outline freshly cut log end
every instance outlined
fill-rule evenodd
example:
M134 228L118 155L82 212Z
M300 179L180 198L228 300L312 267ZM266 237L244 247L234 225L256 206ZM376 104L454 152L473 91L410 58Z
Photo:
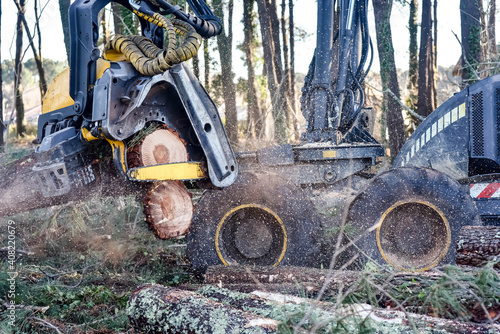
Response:
M131 168L142 166L150 166L160 164L180 162L185 162L189 160L188 154L184 140L179 137L178 133L164 126L147 135L136 145L129 150L127 154L128 165Z
M157 237L163 239L167 239L186 234L188 231L191 223L193 212L193 207L191 195L180 181L165 181L152 184L146 194L143 201L145 218L148 225ZM136 145L129 149L127 153L128 164L130 168L180 162L187 162L189 158L185 143L176 132L163 126L147 135Z
M144 213L147 224L153 231L156 236L161 239L168 239L180 236L186 234L189 230L194 210L191 195L186 189L183 183L179 181L165 181L153 185L144 198Z

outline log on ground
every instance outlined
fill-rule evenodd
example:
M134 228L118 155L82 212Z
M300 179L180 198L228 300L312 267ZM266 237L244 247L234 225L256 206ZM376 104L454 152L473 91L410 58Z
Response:
M490 267L473 270L468 270L458 267L447 267L442 271L437 271L418 273L365 272L353 271L332 271L327 283L328 270L291 267L259 267L215 266L208 268L205 278L205 283L242 292L250 292L256 290L272 292L299 294L314 297L326 283L324 296L325 300L336 299L341 293L346 301L366 303L379 307L390 307L421 314L429 314L444 318L477 321L490 321L495 318L499 322L500 304L500 274Z
M425 316L394 310L379 309L366 304L356 304L348 305L338 302L320 302L315 304L311 299L268 293L257 291L251 294L241 293L214 286L206 285L195 292L165 287L158 285L145 285L135 292L130 299L127 312L135 330L146 333L225 333L229 332L246 333L260 333L291 332L301 322L299 333L320 332L334 332L357 333L361 331L383 333L429 333L440 334L451 333L458 334L498 332L500 328L499 324L476 324Z
M462 228L457 246L457 251L456 260L457 264L473 266L482 266L489 262L495 262L495 267L500 269L500 227L496 226L470 226Z
M133 293L128 302L127 311L130 321L136 331L148 333L275 333L277 328L277 322L271 319L260 317L254 314L230 307L206 298L194 292L161 286L148 284L140 287Z

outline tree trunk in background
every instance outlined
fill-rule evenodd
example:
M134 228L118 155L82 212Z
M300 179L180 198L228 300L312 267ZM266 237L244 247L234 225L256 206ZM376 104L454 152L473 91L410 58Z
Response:
M498 53L498 49L497 49L495 29L496 23L495 24L496 9L496 5L495 0L490 0L489 5L489 15L487 28L488 44L488 54L490 59L494 59Z
M70 42L69 21L69 12L68 14L70 4L70 0L58 0L61 20L64 38L64 42L67 56L68 63L69 63L70 53Z
M252 138L260 138L260 135L263 130L263 116L260 109L257 93L257 89L255 80L254 59L254 48L256 44L254 26L254 19L255 17L253 9L255 1L253 0L243 0L243 20L242 20L244 27L244 41L243 46L245 54L245 60L247 68L248 84L247 98L248 106L248 121L247 126L249 133Z
M204 63L204 85L206 90L209 91L210 87L210 69L211 63L210 65L211 59L208 44L208 39L203 39L203 43Z
M226 116L225 126L229 140L232 145L236 145L238 141L237 116L236 109L236 100L235 85L233 81L234 74L232 71L232 27L228 25L217 37L217 43L219 52L222 76L223 93L225 105L225 118ZM224 13L222 0L214 0L213 3L214 13L224 24ZM229 23L232 23L232 0L230 0L228 13Z
M120 18L120 6L119 4L115 2L111 2L111 10L113 15L113 19L114 33L117 34L123 35L122 26L122 24Z
M24 13L17 18L20 18L28 39L28 42L32 50L34 57L35 62L39 76L39 86L41 98L42 100L45 95L46 89L47 89L47 85L45 77L45 73L43 67L41 54L37 50L35 47L34 41L31 34L29 27L24 15L25 11L24 0L22 5L18 0L14 0L19 13ZM21 41L21 49L22 47L22 40ZM38 18L37 20L37 26L38 24ZM22 34L20 38L22 39ZM41 50L41 47L38 48Z
M435 91L435 76L433 55L432 18L432 7L431 0L423 0L422 5L421 37L420 41L419 64L418 91L417 113L425 117L427 116L436 108L434 95Z
M192 62L193 72L195 76L198 80L199 82L200 78L200 73L199 62L199 58L198 54L195 54L192 58Z
M3 113L4 109L3 108L3 91L2 86L3 88L2 70L1 65L2 61L1 52L0 54L0 152L3 152L4 140L4 129L5 129ZM1 0L0 1L0 36L1 34L1 19L2 15ZM0 39L0 51L1 49L1 37Z
M409 22L408 26L410 43L409 44L409 59L408 82L407 88L409 93L406 102L409 107L414 110L416 109L417 101L418 66L418 43L417 39L418 33L418 0L411 0L409 4L410 7ZM407 130L410 135L416 127L417 119L411 115L409 115L411 122Z
M462 71L462 83L463 87L471 84L479 78L477 74L479 64L482 58L481 52L480 37L481 30L480 23L481 10L478 5L477 1L465 0L460 0L461 24L461 35L463 68Z
M403 145L405 140L404 135L404 124L401 109L399 102L394 99L400 99L400 94L394 56L394 50L392 40L392 35L390 22L390 18L392 7L392 0L372 0L374 11L376 27L376 34L380 63L382 84L384 92L383 107L386 111L387 126L389 134L389 146L392 159L397 155ZM387 90L390 90L395 96L394 98Z
M24 116L24 105L22 97L22 62L23 36L23 22L22 17L24 16L25 8L25 0L20 0L19 4L21 10L17 13L16 34L16 44L15 59L14 82L14 86L16 111L17 131L17 136L24 136L24 128L23 124Z
M268 0L257 0L264 55L265 70L266 72L268 89L270 93L274 120L274 137L276 142L280 144L285 143L287 139L286 112L283 101L287 98L280 93L280 81L277 73L276 64L277 60L275 60L276 54L274 49L275 45L273 38L272 27L268 7Z
M288 98L287 109L288 127L291 132L292 130L292 139L299 139L298 126L296 117L295 106L295 102L291 93L291 74L289 58L288 40L287 36L286 13L286 0L282 0L281 7L281 30L283 45L284 72L283 79L283 90L287 97Z
M293 0L289 0L289 30L290 52L290 102L293 112L295 116L295 124L297 128L295 135L298 140L300 136L298 131L297 108L297 104L295 88L296 81L295 76L295 58L294 23Z
M434 35L432 47L433 57L434 77L433 75L434 81L433 87L434 103L434 107L437 108L438 106L437 84L438 67L437 62L437 7L437 0L434 0L433 7L433 33Z

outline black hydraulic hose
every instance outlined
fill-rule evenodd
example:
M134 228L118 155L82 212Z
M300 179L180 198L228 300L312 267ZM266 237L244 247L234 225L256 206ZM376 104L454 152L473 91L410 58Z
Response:
M192 25L198 34L205 38L209 38L217 35L222 32L222 25L218 17L215 16L206 5L202 8L198 1L197 5L193 3L192 7L196 14L201 14L198 16L189 14L182 11L179 6L175 6L170 4L164 0L156 0L160 7L166 10L165 14L171 14L175 15L178 19L182 20ZM191 6L192 1L188 1Z
M356 73L356 78L362 82L362 80L360 80L362 72L366 62L367 57L369 36L368 21L366 9L367 7L367 1L365 1L365 4L361 4L359 8L360 16L359 18L361 27L362 41L362 46L361 59L358 66Z

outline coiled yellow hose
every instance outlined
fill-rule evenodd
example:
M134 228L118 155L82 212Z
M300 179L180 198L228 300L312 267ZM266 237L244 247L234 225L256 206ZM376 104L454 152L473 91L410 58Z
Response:
M141 74L150 76L162 73L168 70L174 65L190 59L197 53L202 41L201 37L192 26L185 22L175 19L170 20L157 13L151 16L135 10L134 13L140 17L156 25L165 29L168 36L168 43L164 49L160 49L150 40L142 36L131 36L115 35L111 40L106 48L115 50L123 54ZM183 42L177 47L176 34L183 36Z

